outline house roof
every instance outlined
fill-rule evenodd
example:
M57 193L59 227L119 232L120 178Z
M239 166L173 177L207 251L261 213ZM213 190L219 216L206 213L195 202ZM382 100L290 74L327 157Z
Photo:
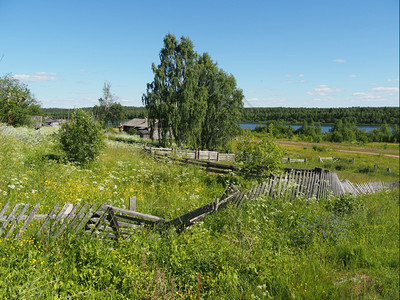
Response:
M147 118L135 118L123 124L123 126L132 127L134 127L140 129L148 129Z
M135 118L121 125L124 127L133 127L139 130L140 129L148 129L149 127L148 121L147 118ZM156 129L158 126L158 122L156 119L155 125Z

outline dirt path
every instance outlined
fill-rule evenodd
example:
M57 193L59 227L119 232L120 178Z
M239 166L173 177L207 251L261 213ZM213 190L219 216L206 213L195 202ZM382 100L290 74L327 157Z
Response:
M400 158L398 154L394 154L393 155L393 150L381 149L372 148L364 147L340 146L341 145L324 144L318 143L318 146L325 146L340 152L353 153L360 154L360 153L368 155L373 155L377 156L382 155L386 157L390 157L399 159ZM277 141L278 144L299 147L306 147L311 148L316 144L304 142L282 141ZM381 153L383 152L392 152L392 153ZM353 150L347 150L349 149L355 149Z

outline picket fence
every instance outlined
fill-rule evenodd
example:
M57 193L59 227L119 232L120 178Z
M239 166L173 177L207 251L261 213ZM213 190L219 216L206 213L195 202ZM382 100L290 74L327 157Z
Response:
M76 234L82 229L87 233L103 238L118 241L119 237L126 238L137 228L145 226L156 227L162 229L174 226L180 228L189 226L201 220L206 216L217 211L229 203L235 204L238 208L244 200L253 200L262 196L285 200L291 200L297 197L302 196L308 199L312 198L319 199L325 198L331 195L339 196L348 193L355 195L374 193L386 189L399 187L399 182L391 183L374 182L359 184L353 184L348 179L340 180L335 172L316 168L311 170L295 169L288 169L278 176L272 175L263 182L253 186L250 190L242 191L233 185L229 186L222 197L171 220L167 221L160 217L141 213L136 211L136 204L135 197L130 198L129 209L119 208L106 203L99 205L86 203L82 205L79 203L75 204L65 203L59 210L60 204L56 203L48 214L36 214L40 207L40 203L36 204L28 214L29 204L18 203L11 208L9 202L0 207L0 236L18 240L27 230L32 234L46 238L56 238L66 232ZM33 227L30 231L26 229Z

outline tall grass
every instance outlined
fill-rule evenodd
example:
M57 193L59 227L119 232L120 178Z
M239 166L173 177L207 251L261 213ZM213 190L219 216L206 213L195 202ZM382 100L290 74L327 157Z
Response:
M329 299L348 298L397 299L399 294L399 222L399 190L393 190L355 198L347 195L340 198L332 197L326 200L310 201L300 197L291 202L270 198L262 198L244 203L238 208L231 206L205 218L203 222L178 232L174 228L164 231L145 229L137 230L127 239L112 243L96 239L82 233L77 236L63 235L56 240L45 241L26 234L21 241L0 238L0 299L38 298L43 299L67 298L80 299L241 299ZM51 142L46 139L37 144L23 141L14 135L0 134L0 204L22 202L41 202L50 206L57 202L109 202L123 207L130 196L137 196L139 211L158 215L169 219L220 196L225 188L223 178L209 175L195 168L178 166L166 161L156 161L128 145L110 142L106 151L96 162L83 168L52 159L59 157ZM49 208L44 205L43 213L48 213Z

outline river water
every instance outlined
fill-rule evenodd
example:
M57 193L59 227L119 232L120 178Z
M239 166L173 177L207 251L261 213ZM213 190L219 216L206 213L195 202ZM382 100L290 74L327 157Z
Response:
M239 125L244 129L249 129L253 130L259 125L264 125L266 124L250 123L240 123ZM357 125L358 128L367 132L374 130L374 129L379 128L379 126L365 125ZM321 129L322 133L326 133L330 131L331 130L333 126L331 125L321 125ZM291 126L296 130L300 128L302 126L300 125L288 124L285 126Z

